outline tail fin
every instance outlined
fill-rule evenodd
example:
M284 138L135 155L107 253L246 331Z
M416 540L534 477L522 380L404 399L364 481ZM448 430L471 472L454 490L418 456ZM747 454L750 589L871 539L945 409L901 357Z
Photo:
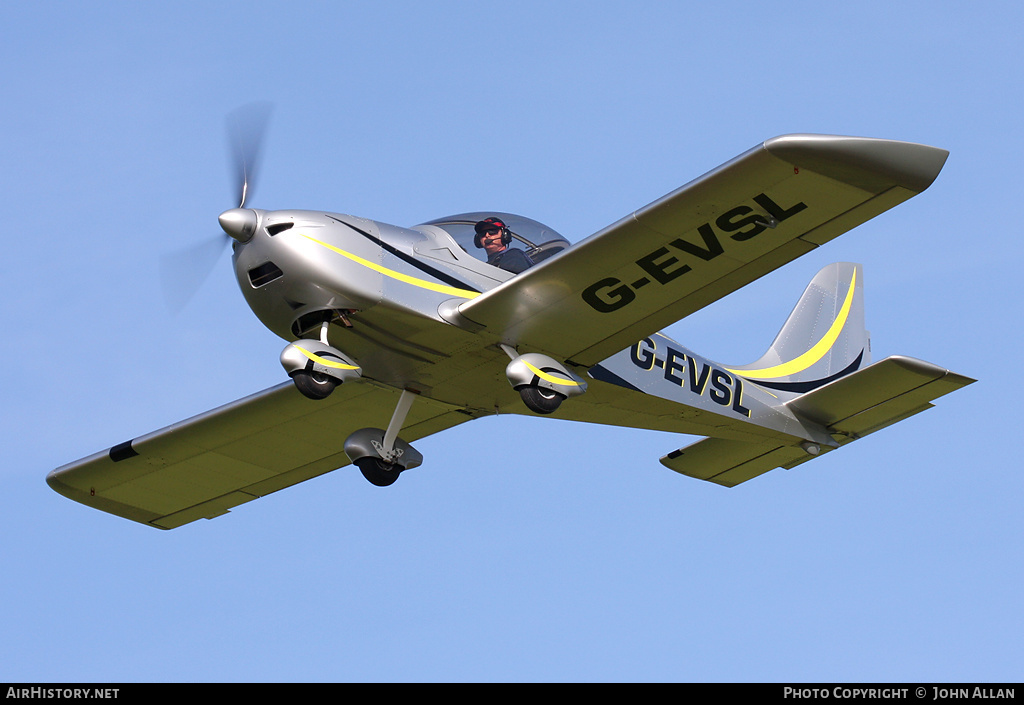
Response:
M849 263L835 263L825 267L813 278L768 351L757 362L728 369L760 385L774 390L803 394L870 364L870 343L864 320L863 293L863 271L861 265Z
M930 408L933 400L967 385L975 380L929 363L898 355L870 365L870 343L864 324L861 265L840 262L824 268L813 279L767 353L754 363L728 370L766 388L783 391L775 408L796 414L805 423L803 441L783 436L750 441L711 436L661 457L662 464L678 473L730 487L745 482L776 467L791 468ZM832 440L821 443L823 432Z

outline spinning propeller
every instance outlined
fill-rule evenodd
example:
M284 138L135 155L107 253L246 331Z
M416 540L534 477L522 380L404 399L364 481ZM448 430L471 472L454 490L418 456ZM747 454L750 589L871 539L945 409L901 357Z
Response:
M272 106L269 102L260 102L250 104L236 110L228 116L228 134L232 150L232 167L237 178L235 191L239 196L239 208L244 208L248 196L253 187L255 174L265 133L268 125Z
M270 102L258 102L246 105L228 114L227 125L231 163L230 167L235 180L234 191L238 206L222 213L218 220L226 235L207 240L163 257L161 263L161 276L165 297L170 308L176 313L184 307L209 276L231 238L243 243L250 238L257 224L256 213L245 208L246 201L252 195L261 148L272 108Z

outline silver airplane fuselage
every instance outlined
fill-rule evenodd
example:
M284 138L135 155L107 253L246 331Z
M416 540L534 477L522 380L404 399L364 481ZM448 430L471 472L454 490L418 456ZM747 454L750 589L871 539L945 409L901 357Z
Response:
M470 232L474 222L487 214L466 214L439 221L450 229L431 224L405 228L342 214L300 210L232 209L220 220L233 239L233 263L238 284L249 306L264 325L284 340L316 339L324 328L327 342L359 363L363 377L401 389L408 389L456 405L478 407L483 389L488 391L488 410L514 405L519 399L502 374L508 357L496 344L516 342L495 340L483 347L472 323L459 318L457 306L515 276L470 254L472 244L457 241L450 231ZM540 232L546 245L550 254L568 245L558 234L527 219L503 214L519 231ZM236 227L229 219L234 214L244 227Z

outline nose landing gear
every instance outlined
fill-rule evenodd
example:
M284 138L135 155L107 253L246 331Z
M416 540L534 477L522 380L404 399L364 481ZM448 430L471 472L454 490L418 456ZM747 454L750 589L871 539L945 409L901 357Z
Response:
M302 370L293 372L291 376L296 387L302 394L308 398L316 400L324 399L332 392L339 382L334 378L324 373Z
M338 350L328 344L326 338L326 328L330 321L325 321L320 341L302 339L288 345L281 354L281 363L301 393L312 400L326 399L338 384L361 376L360 367Z

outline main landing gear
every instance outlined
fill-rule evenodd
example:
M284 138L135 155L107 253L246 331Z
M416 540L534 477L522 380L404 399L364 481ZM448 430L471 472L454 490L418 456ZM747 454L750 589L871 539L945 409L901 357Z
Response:
M398 436L416 395L413 391L403 390L387 429L364 428L354 432L345 440L344 451L368 481L377 486L387 486L393 484L402 472L420 465L423 459L421 454ZM300 393L311 399L320 400L327 398L339 384L361 377L361 369L352 360L328 343L327 332L330 322L328 318L322 325L320 340L301 339L288 345L281 354L281 363Z
M387 486L393 484L402 472L420 465L423 459L422 455L406 442L397 437L416 395L408 390L403 390L391 420L386 430L375 428L360 429L349 436L344 443L344 451L358 468L368 481L377 486Z
M529 353L522 355L508 345L500 346L512 358L506 369L506 376L510 383L519 393L524 404L532 411L539 414L549 414L555 411L566 398L583 394L587 388L587 382L550 357L537 353Z
M555 391L537 386L523 385L518 388L523 403L532 411L539 414L549 414L554 412L560 406L561 402L565 400L566 396Z

